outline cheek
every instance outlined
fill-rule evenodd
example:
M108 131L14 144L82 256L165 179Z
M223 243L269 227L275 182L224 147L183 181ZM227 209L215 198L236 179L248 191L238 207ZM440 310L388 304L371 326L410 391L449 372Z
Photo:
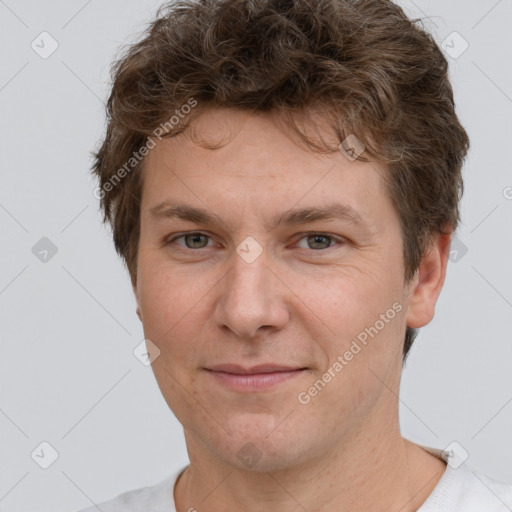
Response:
M367 272L363 266L353 267L340 267L337 271L322 275L313 275L300 278L293 287L297 295L312 312L317 315L319 321L324 322L330 329L334 335L339 335L343 338L354 336L361 330L378 320L381 314L385 313L395 302L400 301L403 293L398 276L393 277L393 269L380 271L377 265L371 265Z
M362 267L341 269L335 274L318 278L302 278L300 287L304 294L308 308L302 307L304 315L302 319L311 336L318 344L325 356L322 360L320 371L329 373L326 378L335 375L324 398L328 401L333 400L333 404L345 401L352 407L356 407L375 395L372 389L379 389L383 386L374 374L384 377L395 366L400 354L405 332L405 308L403 291L399 269L377 272L378 266L373 265L371 271L365 272ZM317 325L316 331L311 327Z
M205 304L201 299L207 294L208 286L202 280L181 274L174 269L156 264L141 265L138 294L142 317L145 337L151 340L160 350L159 360L165 367L174 372L187 366L186 361L190 359L187 355L193 348L193 340L198 337L200 328L205 322L200 318Z
M335 336L320 338L321 347L327 356L318 372L309 383L311 387L300 390L312 399L308 411L321 417L325 414L336 415L335 421L342 425L351 416L355 422L358 417L362 418L388 389L394 387L393 374L400 365L401 357L401 348L405 332L405 309L399 300L392 302L383 299L373 303L351 301L343 297L333 298L329 310L324 309L325 316L337 320L333 328ZM389 394L386 399L392 399L393 393Z
M197 408L197 398L194 398L198 347L201 336L201 330L204 323L201 317L204 306L202 299L210 287L202 279L198 279L153 260L141 263L139 268L140 276L138 294L143 319L144 335L154 343L161 352L152 364L152 369L163 396L171 409L182 423L187 424Z
M142 262L139 267L139 291L140 304L144 319L144 323L153 326L170 327L178 322L191 312L196 304L206 295L210 286L207 279L198 278L188 269L184 271L180 269L161 262L157 258L149 259L145 262Z

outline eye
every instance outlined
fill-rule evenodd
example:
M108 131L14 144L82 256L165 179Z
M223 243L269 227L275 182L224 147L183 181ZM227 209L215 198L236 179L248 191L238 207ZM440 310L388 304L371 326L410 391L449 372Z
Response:
M320 233L308 233L299 240L298 246L303 249L307 249L315 251L319 251L327 249L333 246L342 244L345 241L339 237L335 237L331 235ZM193 232L177 235L164 241L164 245L169 245L175 243L180 247L187 249L202 249L208 247L208 243L211 239L210 235L200 232ZM177 241L182 239L185 243L177 243ZM307 246L301 245L303 243L304 240Z
M199 232L194 232L176 236L166 241L166 245L173 243L182 238L185 242L185 245L179 244L178 245L185 248L190 249L201 249L207 247L208 241L210 238L209 236L203 233Z
M320 233L312 233L305 236L300 241L305 240L308 245L307 247L301 247L303 248L317 250L326 249L334 245L333 242L337 243L341 243L344 241L334 236Z

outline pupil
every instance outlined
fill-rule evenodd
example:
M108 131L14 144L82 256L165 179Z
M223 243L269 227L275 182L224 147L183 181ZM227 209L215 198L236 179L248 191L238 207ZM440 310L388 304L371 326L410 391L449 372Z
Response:
M201 244L200 239L202 237L204 237L204 235L200 234L194 234L196 235L191 235L190 238L192 238L192 245L196 246L194 245L197 243Z
M317 235L315 236L310 237L313 238L313 245L317 244L318 242L321 246L322 244L322 239L324 242L324 246L326 241L328 237L320 235ZM316 248L318 248L317 246Z

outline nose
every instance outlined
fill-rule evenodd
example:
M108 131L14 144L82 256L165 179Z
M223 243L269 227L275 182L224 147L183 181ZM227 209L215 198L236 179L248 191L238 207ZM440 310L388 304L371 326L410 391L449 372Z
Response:
M253 339L260 331L269 330L280 330L286 325L290 317L286 297L289 290L276 275L276 272L271 269L265 251L256 260L249 263L242 258L238 253L234 252L231 258L229 271L216 290L218 294L214 316L216 324L223 329L228 329L242 339Z

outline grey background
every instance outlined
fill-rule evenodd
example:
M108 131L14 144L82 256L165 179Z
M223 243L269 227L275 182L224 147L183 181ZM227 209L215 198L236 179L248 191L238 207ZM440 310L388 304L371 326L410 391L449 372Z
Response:
M0 1L0 122L2 138L0 204L1 247L0 264L1 361L0 365L0 509L13 511L74 511L136 487L153 484L188 463L181 427L165 404L151 371L135 358L132 351L143 339L128 276L114 251L108 230L102 226L89 172L90 154L102 135L110 63L120 45L135 40L162 2L150 0ZM441 448L456 440L469 454L468 465L497 479L512 482L512 380L511 376L512 276L510 269L512 246L512 177L509 152L512 133L512 73L510 64L512 1L418 1L401 3L413 17L430 16L424 23L440 43L447 38L453 52L463 48L451 33L456 30L470 46L457 59L449 58L458 112L473 144L465 168L465 191L457 255L453 254L435 320L422 331L407 363L401 393L401 422L404 435L418 443ZM60 45L53 54L44 60L30 46L46 30ZM40 468L30 453L50 454L39 446L45 440L58 452L58 459L47 469ZM32 252L42 237L48 237L58 250L43 263Z

